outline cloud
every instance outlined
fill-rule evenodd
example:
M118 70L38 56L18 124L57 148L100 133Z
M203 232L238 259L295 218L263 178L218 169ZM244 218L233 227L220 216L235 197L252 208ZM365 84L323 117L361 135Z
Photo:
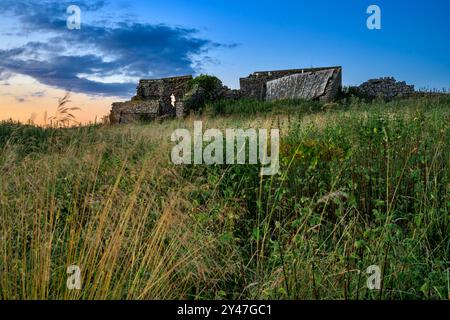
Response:
M5 69L4 69L0 67L0 80L7 80L11 78L12 76L12 74Z
M82 22L80 30L68 30L66 26L66 8L71 3L64 1L43 1L38 4L34 1L19 1L1 0L0 5L0 12L13 16L18 19L20 32L29 37L36 34L37 41L31 41L19 46L0 50L0 79L3 71L31 76L41 83L67 90L95 95L120 96L128 96L134 94L137 78L153 78L196 73L202 66L202 55L208 61L207 53L214 48L231 48L235 45L222 45L200 37L196 29L130 21L125 19L110 25L95 25ZM77 1L83 13L98 10L106 10L104 1ZM106 77L115 80L106 82Z
M30 95L32 97L36 97L41 98L45 96L45 90L43 91L32 92Z

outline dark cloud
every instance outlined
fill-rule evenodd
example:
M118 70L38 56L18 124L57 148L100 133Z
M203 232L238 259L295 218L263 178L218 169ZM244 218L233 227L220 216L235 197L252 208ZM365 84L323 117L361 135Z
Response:
M38 31L45 40L33 41L19 47L0 50L0 78L2 70L30 76L42 83L68 90L90 94L126 96L132 94L136 86L135 81L127 83L106 83L97 80L107 77L116 76L143 78L162 77L195 73L201 66L198 62L199 58L213 48L222 47L233 47L234 45L225 46L200 37L195 29L156 24L132 22L128 20L119 21L112 25L97 25L82 23L80 30L69 30L66 26L66 7L72 3L61 1L45 1L38 3L34 1L19 1L1 0L0 5L0 12L15 16L20 22L20 31L25 35L35 35ZM85 12L93 11L105 8L105 1L78 1L77 5Z

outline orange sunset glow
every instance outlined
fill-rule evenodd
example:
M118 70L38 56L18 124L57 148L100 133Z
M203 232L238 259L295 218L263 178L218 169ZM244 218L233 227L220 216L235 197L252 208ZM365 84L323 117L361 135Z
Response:
M64 96L66 91L41 84L29 77L18 75L0 83L0 120L10 120L18 121L25 123L31 121L38 125L44 125L46 121L45 119L52 116L55 112L58 103L58 99ZM107 115L113 101L119 101L122 99L111 97L93 96L77 93L70 93L70 107L79 107L80 111L75 111L76 121L82 124L93 122L100 122L103 116Z

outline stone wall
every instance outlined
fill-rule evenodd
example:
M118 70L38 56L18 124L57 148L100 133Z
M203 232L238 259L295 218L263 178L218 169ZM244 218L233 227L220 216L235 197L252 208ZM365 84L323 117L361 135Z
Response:
M186 116L186 112L185 103L181 101L177 101L179 102L176 102L175 111L176 109L176 117L178 118L182 118Z
M372 79L367 81L362 84L358 87L358 94L368 97L378 97L378 96L389 99L394 97L411 95L415 92L414 85L407 85L405 81L398 82L392 77L384 77L386 78Z
M221 91L219 93L219 97L220 99L231 100L236 100L240 99L244 97L242 90L236 89L230 89L229 87L225 86L223 86Z
M143 101L133 100L135 101L119 102L113 103L110 115L110 123L128 123L136 121L143 121L155 119L164 113L165 109L164 103L156 100Z
M177 103L182 100L188 88L188 82L194 77L190 76L176 77L159 79L145 80L140 80L137 90L137 94L133 97L131 101L113 103L110 115L110 123L128 123L138 121L147 121L161 117L174 116L177 114Z
M140 80L139 84L137 88L137 95L133 98L136 100L161 100L171 105L171 99L172 93L177 101L182 99L188 88L188 82L194 78L190 75L188 76L175 77L159 79L144 80Z
M318 99L322 101L330 101L335 98L339 90L341 82L341 74L340 69L328 69L318 71L299 73L294 74L266 82L266 95L265 99L269 101L287 99L302 99L311 100Z
M337 100L341 92L342 88L342 67L337 67L339 68L335 68L331 78L330 78L327 86L326 87L324 95L320 97L320 100L325 102L329 102Z
M245 78L240 78L240 86L243 97L251 99L262 100L266 100L267 86L267 82L289 76L308 73L309 74L327 70L335 70L330 82L324 92L324 99L333 100L335 96L335 92L337 93L342 85L341 75L342 71L342 67L326 67L322 68L293 69L287 70L268 71L256 72ZM327 88L329 84L333 88Z

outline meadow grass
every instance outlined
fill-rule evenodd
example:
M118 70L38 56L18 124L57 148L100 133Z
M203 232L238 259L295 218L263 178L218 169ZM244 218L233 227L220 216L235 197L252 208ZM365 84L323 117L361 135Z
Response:
M181 120L114 126L101 125L70 128L42 128L3 121L0 127L0 299L448 299L448 276L450 244L449 202L450 98L443 96L367 103L356 99L325 105L316 102L262 103L243 101L206 107L203 114ZM280 174L261 178L258 165L172 165L170 135L176 128L192 128L194 119L203 121L204 128L281 128ZM368 290L366 268L377 264L382 271L381 290ZM82 290L67 290L68 265L79 265L82 277Z

